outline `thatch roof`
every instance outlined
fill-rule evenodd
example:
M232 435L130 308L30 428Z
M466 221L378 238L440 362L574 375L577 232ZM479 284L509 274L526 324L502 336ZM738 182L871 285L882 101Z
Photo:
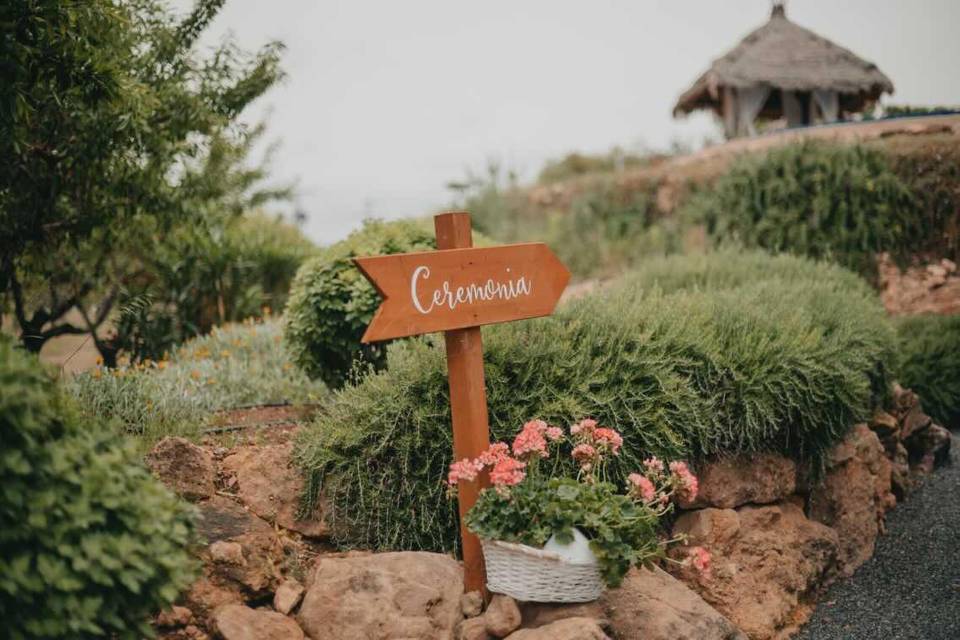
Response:
M860 94L864 99L875 100L884 92L892 93L894 88L890 79L873 64L860 58L848 50L788 20L782 4L775 4L770 20L744 38L736 47L713 63L679 99L674 109L674 115L705 108L719 111L720 89L725 86L744 88L764 85L785 90L808 91L815 89L834 90L842 94Z

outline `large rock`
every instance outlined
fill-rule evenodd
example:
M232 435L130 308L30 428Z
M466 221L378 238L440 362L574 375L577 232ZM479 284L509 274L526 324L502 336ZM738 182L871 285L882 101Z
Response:
M898 441L900 437L900 424L896 417L885 411L877 411L874 415L870 422L869 427L875 432L882 442L886 440L891 439Z
M522 628L535 628L547 625L560 620L573 617L583 617L597 619L603 627L607 625L607 612L603 599L590 602L565 604L525 602L519 603L522 615Z
M560 620L544 626L533 629L521 629L507 636L507 640L611 640L595 619L582 617L574 617Z
M485 620L481 617L472 617L464 620L457 626L456 637L457 640L489 640L492 636L487 632Z
M699 489L696 500L679 503L684 509L704 507L731 508L746 504L767 504L779 501L793 493L796 486L796 465L792 460L776 454L767 453L753 456L738 456L708 462L698 471Z
M287 615L299 604L305 591L304 587L296 579L290 578L280 584L275 593L273 601L273 606L276 611L282 614Z
M237 587L231 588L217 584L208 578L202 577L193 583L184 598L185 606L199 617L205 618L224 605L229 604L238 604L243 602L244 598Z
M497 638L503 638L520 627L522 619L520 610L515 600L508 596L500 594L494 594L483 616L486 631L491 635Z
M221 496L216 496L198 505L199 515L197 525L198 533L203 540L211 544L218 541L226 541L250 533L258 533L265 534L273 532L273 528L265 521L253 515L234 500Z
M926 427L915 432L903 442L908 453L912 469L921 474L927 474L932 472L934 468L943 464L948 460L951 441L951 435L949 431L940 425L932 423Z
M404 638L427 640L449 640L461 618L462 571L458 563L449 556L423 552L398 552L380 554L319 559L298 614L301 626L313 640L397 640Z
M219 608L213 615L215 628L224 640L303 640L304 634L294 620L276 612L251 609L243 605L237 604L230 604Z
M225 458L222 465L223 470L236 478L235 490L242 501L253 513L280 526L311 537L321 537L327 534L328 530L319 511L304 519L297 518L304 483L299 473L291 464L292 443L255 447L246 447Z
M281 575L280 569L284 556L282 544L271 525L247 512L244 508L228 498L217 496L199 505L200 515L198 529L202 537L211 543L208 551L210 562L208 569L215 582L230 587L234 584L241 586L250 596L262 596L275 587Z
M608 590L604 596L603 602L612 633L620 640L746 640L746 636L721 614L709 605L694 591L659 568L632 570L626 577L620 588Z
M836 531L822 524L808 520L799 506L791 501L760 507L745 506L738 510L710 508L681 514L674 527L674 535L688 535L690 544L704 546L713 556L711 577L702 576L691 567L674 568L676 574L753 640L773 638L783 629L795 623L803 601L813 597L829 575L836 561L838 542Z
M216 489L214 482L215 474L212 456L208 451L181 437L167 437L160 441L146 456L146 464L163 483L183 498L192 501L204 499L214 495Z
M909 455L906 449L899 441L895 446L891 460L891 486L895 496L899 500L903 500L914 484L911 476L909 462Z
M873 555L876 539L881 530L884 512L897 502L891 491L891 465L876 433L863 423L855 426L849 435L831 451L827 461L827 472L821 485L812 487L808 505L809 514L811 518L836 530L839 542L837 564L840 574L848 576Z

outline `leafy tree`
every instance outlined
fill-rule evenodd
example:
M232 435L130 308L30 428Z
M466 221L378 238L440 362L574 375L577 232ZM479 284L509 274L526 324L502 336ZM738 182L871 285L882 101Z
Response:
M152 247L143 240L160 241L178 227L199 223L212 209L235 210L251 203L250 187L262 177L262 169L237 170L238 152L247 149L251 133L237 121L244 108L278 81L281 45L272 42L253 55L227 42L203 57L197 53L197 40L221 8L225 0L200 0L186 17L178 20L161 0L9 0L0 7L0 195L0 295L20 324L22 344L30 351L39 351L46 340L62 334L92 333L102 353L114 348L96 333L130 285L144 275L142 255ZM64 316L76 308L84 320L76 324Z

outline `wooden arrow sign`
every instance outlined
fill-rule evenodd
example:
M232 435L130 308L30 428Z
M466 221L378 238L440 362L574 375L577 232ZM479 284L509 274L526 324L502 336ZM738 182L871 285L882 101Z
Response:
M553 311L570 278L570 273L544 243L526 243L487 248L467 248L355 258L355 262L365 276L377 289L383 299L362 339L364 343L432 332L443 331L550 315Z
M543 243L509 245L491 248L473 248L470 215L465 212L447 212L434 217L438 251L356 258L355 262L367 279L376 287L383 300L361 341L369 342L444 330L448 371L454 459L475 458L490 445L480 325L551 315L570 277L569 272ZM481 473L476 483L460 483L458 489L465 591L485 590L485 571L480 540L465 525L466 516L489 481L487 473Z

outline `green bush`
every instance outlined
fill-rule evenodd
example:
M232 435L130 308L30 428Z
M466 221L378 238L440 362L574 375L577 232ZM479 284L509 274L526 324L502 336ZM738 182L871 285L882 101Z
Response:
M912 248L915 255L935 261L945 257L955 261L960 260L960 146L955 135L944 134L937 136L900 136L883 142L877 141L871 145L883 151L887 157L892 169L901 180L908 185L917 203L918 224L925 231L920 242Z
M771 258L755 253L726 253L691 259L674 258L657 261L617 287L563 306L553 317L484 328L486 377L492 438L505 439L530 417L559 422L573 416L590 416L620 429L626 443L613 473L619 480L650 453L667 459L698 458L705 455L766 450L783 451L816 468L827 450L878 403L887 389L887 364L893 360L895 336L876 297L866 284L842 270L791 257ZM321 491L330 502L334 537L340 544L377 548L451 549L457 541L455 508L445 502L441 478L451 458L450 420L444 357L436 336L395 344L389 351L389 368L341 389L312 427L300 434L299 459L308 476L310 500ZM686 272L684 278L671 280L670 294L659 289L660 274Z
M960 316L923 315L903 318L896 323L900 339L900 356L901 360L900 383L919 394L925 410L940 423L953 429L960 428Z
M93 416L109 415L117 420L126 432L140 436L139 446L146 449L163 437L173 435L196 437L215 411L256 404L287 403L303 404L320 402L328 393L323 384L309 379L292 364L282 344L282 323L274 318L263 322L253 322L217 327L208 335L188 341L167 359L148 361L132 366L113 368L101 367L75 376L70 388L78 398L84 411Z
M381 343L362 345L360 340L380 301L380 297L352 262L353 257L433 250L436 246L432 222L424 220L402 220L390 222L367 220L361 229L352 233L344 240L325 249L302 266L295 277L286 311L287 325L285 334L293 359L310 377L319 378L332 387L341 386L357 361L379 368L385 364L385 345ZM474 243L479 246L490 243L479 234L474 233Z
M193 535L191 509L172 495L141 466L130 448L117 441L116 434L94 420L83 419L31 356L15 351L7 340L0 338L0 495L0 618L5 638L74 638L107 637L139 638L152 635L147 619L155 612L170 605L192 579L193 571L186 549Z
M644 189L624 190L611 181L605 181L573 200L569 211L553 213L546 218L547 228L540 239L545 241L572 272L580 276L598 276L621 272L641 259L676 252L680 247L680 235L673 224L676 220L663 220L656 207L656 188L651 184Z
M911 257L929 230L924 228L914 194L892 170L887 155L875 149L861 146L841 146L807 142L776 149L762 156L743 156L710 188L701 192L686 205L686 215L705 224L709 234L719 242L733 240L746 246L763 248L773 252L788 252L820 259L831 259L871 277L875 274L875 253L887 250L900 261Z
M120 312L114 324L117 333L116 346L134 360L159 359L164 352L192 337L207 334L215 326L261 316L264 308L280 309L284 306L291 283L300 265L309 257L317 253L317 248L295 227L278 218L255 212L239 216L224 214L210 216L206 225L183 226L169 232L144 261L144 271L140 277L125 288L120 301Z

